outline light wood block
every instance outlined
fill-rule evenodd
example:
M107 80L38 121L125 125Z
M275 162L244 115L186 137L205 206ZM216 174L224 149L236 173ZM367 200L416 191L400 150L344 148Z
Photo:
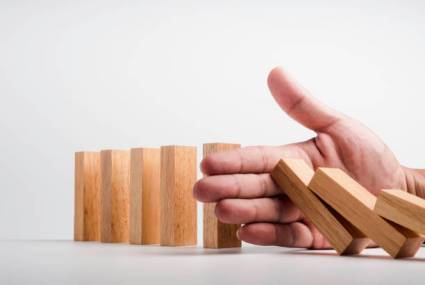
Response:
M308 220L312 222L340 255L358 254L369 244L370 240L361 232L346 220L331 210L312 192L307 187L315 172L301 159L281 159L272 172L272 177L284 192L301 211Z
M100 240L100 152L75 152L75 197L74 236L74 240L79 241L96 241Z
M196 147L180 146L163 146L161 149L161 170L160 193L160 244L166 246L173 246L196 245L197 241L197 206L192 194L192 189L197 177Z
M389 190L384 190L379 194L374 210L378 215L395 223L410 229L421 234L425 234L425 200L401 190L395 189L387 189Z
M308 187L361 231L374 241L394 258L409 257L414 256L424 240L424 237L408 229L387 221L373 211L376 201L376 197L340 169L330 168L319 168L313 177Z
M229 224L225 224L220 222L215 215L215 209L216 203L204 203L203 210L203 244L204 248L222 248L241 247L241 241L237 238L236 233L240 226L240 225ZM203 144L203 155L204 157L210 154L220 152L228 151L240 148L239 144L211 143Z
M130 184L130 235L129 239L131 244L159 244L159 237L160 231L159 227L160 203L160 149L152 148L132 148L131 153Z
M101 242L119 243L120 242L125 243L129 241L129 199L130 193L129 189L130 179L130 151L126 150L103 150L100 157L101 165Z

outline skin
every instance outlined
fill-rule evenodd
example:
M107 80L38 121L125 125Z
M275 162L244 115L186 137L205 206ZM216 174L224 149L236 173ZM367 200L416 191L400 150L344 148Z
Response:
M206 176L196 183L193 190L194 197L201 202L217 202L215 211L218 219L223 223L236 224L244 224L238 232L238 238L246 242L259 245L273 245L289 247L316 248L330 248L329 243L292 203L274 183L269 173L281 157L304 159L313 168L322 167L334 167L342 169L375 195L383 188L399 188L424 198L425 190L424 170L410 169L402 166L392 152L381 139L365 126L359 122L326 106L309 95L287 75L281 67L271 70L268 79L268 86L274 98L283 111L300 124L316 133L315 137L307 141L274 147L266 146L245 147L237 150L209 155L202 160L201 169Z

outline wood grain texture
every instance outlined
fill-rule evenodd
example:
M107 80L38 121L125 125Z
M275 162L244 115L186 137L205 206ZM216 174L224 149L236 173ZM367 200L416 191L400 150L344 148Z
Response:
M319 168L314 175L309 185L310 189L319 196L327 203L386 251L394 258L409 257L414 256L424 240L422 236L408 229L387 221L373 211L376 201L376 197L340 169L330 168Z
M159 238L160 232L159 224L160 206L160 149L154 148L131 148L130 191L130 244L159 244L160 240Z
M101 242L117 243L121 242L125 243L129 241L129 194L130 174L130 152L127 150L103 150L100 157L101 165Z
M204 203L203 208L203 244L204 248L222 248L241 247L241 241L237 238L236 233L240 226L241 225L225 224L220 222L215 215L215 207L216 203ZM203 155L204 157L210 154L220 152L228 151L240 148L240 144L213 143L203 144Z
M384 189L378 196L374 210L378 215L395 223L410 229L421 234L425 235L425 200L401 190L395 189Z
M196 147L180 146L163 146L161 149L161 170L160 193L160 244L166 246L173 246L196 245L197 241L197 209L196 202L192 194L192 189L197 177Z
M74 240L79 241L96 241L100 240L100 152L77 152L75 155L75 195Z
M301 211L308 220L312 222L340 255L358 254L369 244L370 240L361 232L346 220L339 215L335 213L330 209L312 192L308 189L308 185L315 172L301 159L281 159L271 173L274 180L291 200Z

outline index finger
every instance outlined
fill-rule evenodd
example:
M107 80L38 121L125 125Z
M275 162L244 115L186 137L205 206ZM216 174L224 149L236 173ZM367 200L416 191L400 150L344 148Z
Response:
M271 146L258 146L246 147L229 151L210 154L203 159L201 163L201 169L204 174L209 175L225 174L246 173L263 173L270 172L281 157L304 157L305 155L300 144L293 144L279 147Z

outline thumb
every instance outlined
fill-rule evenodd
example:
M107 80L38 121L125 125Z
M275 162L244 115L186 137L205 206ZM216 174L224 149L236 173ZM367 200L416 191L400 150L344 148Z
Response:
M342 118L342 115L309 96L292 80L288 76L281 67L275 67L270 73L268 77L268 86L274 98L279 105L288 115L301 124L310 129L317 132L325 131L330 126Z

